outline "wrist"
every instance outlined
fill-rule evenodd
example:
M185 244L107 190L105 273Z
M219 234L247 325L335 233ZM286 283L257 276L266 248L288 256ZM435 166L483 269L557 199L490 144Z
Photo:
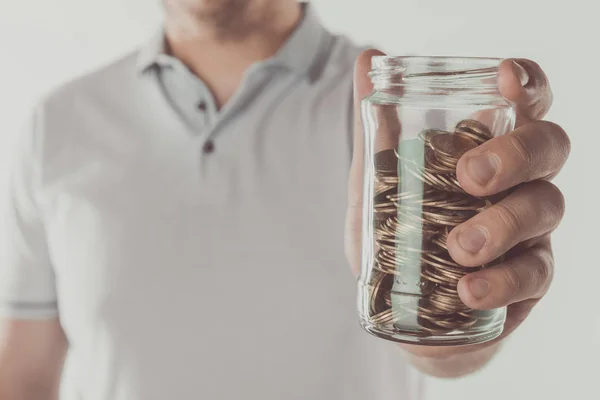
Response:
M500 348L500 342L492 342L494 343L471 346L449 347L433 347L409 345L401 345L401 347L406 354L411 364L425 374L440 378L455 378L467 375L475 372L485 366L490 361Z

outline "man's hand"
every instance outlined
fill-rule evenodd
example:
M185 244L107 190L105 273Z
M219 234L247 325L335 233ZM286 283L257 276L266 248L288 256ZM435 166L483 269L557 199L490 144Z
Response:
M503 334L496 340L478 345L455 347L429 347L413 345L401 345L408 351L416 365L426 372L440 376L462 375L478 368L489 360L502 340L518 326L547 291L552 280L554 264L551 246L550 233L560 224L564 211L564 200L560 190L549 181L560 171L570 153L570 141L564 130L555 124L541 120L550 108L553 96L546 76L536 63L522 59L502 61L499 70L499 89L503 96L517 105L517 128L509 134L492 139L467 153L460 160L457 167L457 176L461 187L474 196L489 196L513 188L510 195L451 231L448 240L449 253L456 262L467 267L478 266L490 262L506 252L506 261L502 264L466 275L458 284L458 291L463 303L474 309L491 309L508 305L508 314ZM363 135L360 117L360 100L373 91L368 74L372 56L383 54L374 49L362 53L356 63L354 82L355 110L355 127L354 150L349 185L349 202L346 227L346 254L354 273L358 275L360 268L363 174Z

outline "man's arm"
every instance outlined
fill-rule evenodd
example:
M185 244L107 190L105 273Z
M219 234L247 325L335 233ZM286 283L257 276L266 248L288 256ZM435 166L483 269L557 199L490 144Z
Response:
M0 321L0 399L21 400L54 400L58 399L61 375L67 348L67 341L58 319L39 321L25 321L5 319Z

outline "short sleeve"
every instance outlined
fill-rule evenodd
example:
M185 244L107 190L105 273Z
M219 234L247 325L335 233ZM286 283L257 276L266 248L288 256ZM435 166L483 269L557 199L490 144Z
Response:
M0 216L0 317L20 319L43 319L56 317L58 313L54 274L48 251L41 197L42 160L44 136L41 110L37 108L18 140L10 164L9 174L0 201L2 212Z

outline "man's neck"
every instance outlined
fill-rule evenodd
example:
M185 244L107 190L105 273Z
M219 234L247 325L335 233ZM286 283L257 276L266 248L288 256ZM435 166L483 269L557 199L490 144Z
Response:
M205 20L177 10L167 10L166 37L170 53L179 59L209 87L219 108L228 102L240 86L245 71L252 64L266 59L274 55L289 37L302 18L302 7L294 0L279 0L275 6L252 8L251 0L247 9L242 11L236 21L227 21L228 27L221 21Z

